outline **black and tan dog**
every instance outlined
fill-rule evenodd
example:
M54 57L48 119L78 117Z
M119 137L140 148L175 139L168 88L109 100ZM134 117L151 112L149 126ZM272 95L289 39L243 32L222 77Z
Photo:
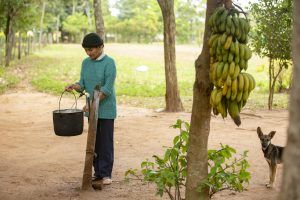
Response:
M277 132L275 131L271 131L269 134L265 135L264 135L260 127L257 128L257 133L260 140L261 141L262 149L265 158L268 163L269 167L269 171L270 181L266 185L268 188L272 188L273 186L274 180L275 182L277 164L283 163L282 162L282 157L284 149L284 147L282 147L271 144L271 140L275 134Z

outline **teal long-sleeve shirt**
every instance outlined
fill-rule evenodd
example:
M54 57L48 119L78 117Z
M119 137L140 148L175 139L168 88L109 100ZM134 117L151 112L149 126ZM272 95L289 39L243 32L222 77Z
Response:
M82 90L84 90L90 94L90 97L93 97L93 94L95 86L100 83L101 89L100 90L104 93L106 97L99 102L98 118L105 119L116 119L116 98L114 86L116 75L116 67L115 63L113 59L106 55L102 59L98 60L93 60L89 58L84 59L82 63L80 79L77 83L80 85Z

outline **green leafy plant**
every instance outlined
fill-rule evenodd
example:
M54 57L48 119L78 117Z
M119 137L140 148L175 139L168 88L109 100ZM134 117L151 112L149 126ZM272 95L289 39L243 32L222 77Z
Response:
M248 151L244 151L244 153L240 155L240 158L232 158L232 154L236 154L236 150L230 146L221 144L221 149L217 150L208 150L208 160L209 172L207 178L202 182L198 188L199 193L202 190L207 187L209 188L209 195L211 198L214 194L223 190L232 190L240 192L245 189L245 184L248 184L251 177L249 172L247 170L249 164L246 159Z
M142 170L141 171L144 177L144 180L155 183L157 187L157 195L163 196L164 192L173 200L181 200L182 196L181 191L185 187L186 171L187 164L186 157L188 143L188 139L189 123L183 121L178 119L176 123L171 127L180 129L180 134L176 136L173 140L173 147L168 147L163 157L161 157L154 155L155 162L151 162L148 160L142 162L141 165ZM128 176L130 174L135 176L139 178L136 174L135 170L129 169L124 176Z
M172 127L180 130L180 134L173 138L173 146L166 149L163 158L153 154L154 162L148 160L141 162L141 172L143 178L139 177L137 169L130 169L126 171L125 176L126 180L133 179L128 176L135 176L136 180L140 180L155 183L157 190L156 194L162 196L166 192L171 200L179 200L183 199L182 194L185 190L185 186L187 165L187 154L190 124L179 119L177 121ZM247 150L242 154L240 158L232 158L232 154L237 153L235 149L227 145L221 145L221 149L217 150L208 150L208 164L209 170L208 177L198 186L198 191L200 191L206 187L208 187L210 192L209 193L210 197L219 191L226 190L243 191L245 188L245 183L249 183L250 178L250 174L247 170L249 165L246 159L247 155Z

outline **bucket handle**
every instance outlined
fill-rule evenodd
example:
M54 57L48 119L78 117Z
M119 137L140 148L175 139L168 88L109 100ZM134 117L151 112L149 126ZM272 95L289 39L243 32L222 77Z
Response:
M77 109L77 100L76 96L73 91L69 91L74 95L75 101L75 103L73 103L72 107L71 105L71 110L74 105L75 104L75 109ZM66 91L63 91L60 97L59 104L59 112L60 110L60 105L61 99L63 95Z

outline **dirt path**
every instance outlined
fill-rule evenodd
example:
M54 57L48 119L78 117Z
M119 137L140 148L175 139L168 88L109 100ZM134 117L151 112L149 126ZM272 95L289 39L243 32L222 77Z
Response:
M58 97L40 93L18 92L11 92L0 96L0 133L1 137L0 144L0 200L9 200L68 199L114 199L119 200L132 199L161 199L155 196L155 187L141 184L137 181L124 182L124 172L130 168L139 168L140 162L155 154L160 155L164 152L162 147L170 144L174 136L178 134L177 130L168 127L179 118L189 121L191 113L157 113L148 109L132 108L123 105L118 107L118 117L116 121L115 140L115 161L113 173L113 185L105 187L103 191L82 192L80 189L85 155L87 125L85 124L84 134L76 137L59 137L54 134L52 122L52 111L58 108ZM268 179L268 168L263 156L255 130L258 125L266 132L273 130L277 131L273 142L284 146L286 138L286 129L288 121L288 111L261 111L255 112L245 111L242 115L242 124L241 128L236 128L230 119L224 120L218 117L212 117L209 147L213 148L218 147L220 142L231 145L239 151L249 150L249 159L252 178L247 192L239 193L224 192L217 195L214 199L237 199L241 200L264 199L268 200L275 199L279 191L282 171L282 166L278 167L277 181L274 189L270 190L265 188L264 184ZM65 98L62 104L67 107L72 104L72 98ZM82 98L79 103L80 108L83 104ZM167 199L166 195L163 199Z

